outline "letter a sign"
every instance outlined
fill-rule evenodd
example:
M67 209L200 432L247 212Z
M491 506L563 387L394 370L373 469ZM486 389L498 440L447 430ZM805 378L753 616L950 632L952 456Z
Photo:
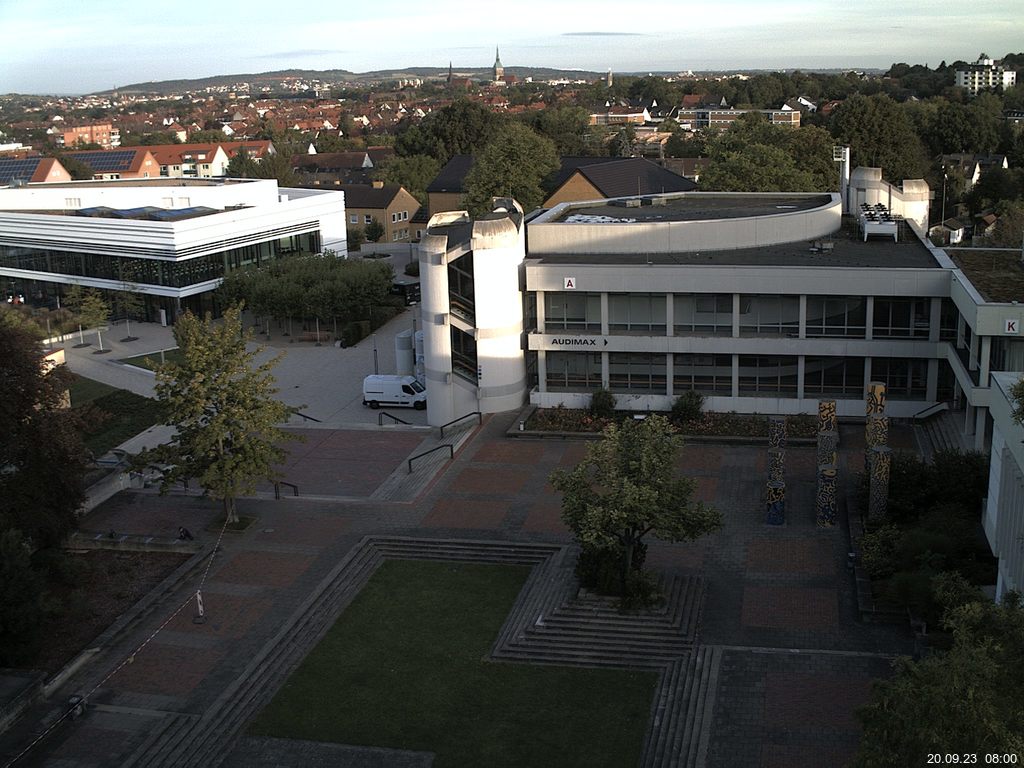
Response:
M576 277L564 277L564 290L576 290Z

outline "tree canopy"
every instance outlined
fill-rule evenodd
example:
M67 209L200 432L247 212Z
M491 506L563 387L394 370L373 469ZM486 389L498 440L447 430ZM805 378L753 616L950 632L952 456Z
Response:
M40 345L30 332L8 320L9 310L0 310L0 357L4 362L4 374L0 379L0 464L4 469L0 474L0 530L16 528L34 547L57 547L75 526L76 513L84 498L82 486L85 469L85 450L78 432L76 416L64 405L71 374L62 366L52 367L44 359Z
M479 154L465 180L465 205L474 216L489 212L492 197L512 196L528 211L540 206L545 197L541 182L559 167L559 160L552 141L537 134L521 123L508 123L501 129Z
M550 477L551 486L562 493L562 518L584 548L620 551L621 577L624 588L634 567L634 558L645 536L652 533L663 541L677 542L694 540L722 527L720 512L692 499L694 480L677 474L675 459L681 440L666 417L654 414L642 420L627 420L620 425L613 422L605 429L601 440L590 445L582 462L572 470L555 470Z
M898 184L904 179L921 178L926 167L925 149L906 111L888 96L882 95L866 96L856 93L838 106L831 116L830 131L837 140L850 145L854 166L881 167L886 178Z
M482 105L460 98L448 106L431 113L420 122L404 125L395 142L396 152L400 155L426 155L434 158L443 166L456 154L476 154L493 138L499 126L506 120Z
M893 679L876 682L870 703L859 712L864 728L860 750L853 764L857 768L896 768L926 764L930 753L1024 754L1024 620L1024 608L1017 593L1008 594L1000 605L973 592L963 579L948 574L936 579L940 598L947 606L943 626L953 634L953 647L947 652L936 651L917 662L904 657L896 662Z
M414 196L423 205L427 204L427 187L437 175L441 167L437 160L427 155L418 155L400 156L396 155L385 159L374 171L375 178L389 184L399 184Z
M181 351L181 362L166 361L156 369L156 395L176 433L169 443L143 453L137 461L165 465L161 482L163 491L182 479L196 479L207 494L223 502L227 521L237 521L235 498L254 491L257 482L277 479L279 466L288 455L283 443L295 437L278 426L290 416L291 409L275 398L274 379L270 372L280 357L258 365L254 361L262 350L245 348L253 333L243 329L240 306L234 305L225 312L222 322L214 322L208 313L203 320L186 311L176 322L173 335Z

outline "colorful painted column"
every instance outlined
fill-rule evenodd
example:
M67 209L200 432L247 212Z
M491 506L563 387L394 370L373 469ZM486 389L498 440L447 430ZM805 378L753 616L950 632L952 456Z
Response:
M766 489L766 522L770 525L783 525L785 521L785 481L768 481Z
M885 518L887 514L887 508L892 451L888 446L876 446L871 449L870 467L868 516L871 521L879 521Z
M832 527L836 524L837 504L837 469L835 464L819 466L815 508L817 525L821 527Z

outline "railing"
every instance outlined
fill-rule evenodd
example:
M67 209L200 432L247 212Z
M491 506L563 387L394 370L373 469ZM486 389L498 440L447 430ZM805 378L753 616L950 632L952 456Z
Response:
M916 413L911 417L913 421L921 421L933 415L949 409L949 403L945 401L941 401L929 406Z
M450 444L443 444L412 457L408 459L407 463L408 467L408 473L412 474L412 464L414 460L424 457L439 450L448 449L449 453L449 459L453 459L454 455L454 447Z
M292 413L301 417L307 420L319 423L322 423L322 421L314 417L309 416L296 409L291 411Z
M388 412L384 411L380 411L378 414L378 425L383 427L383 418L386 416L392 419L395 423L399 423L407 425L410 425L410 423Z
M466 414L451 421L445 424L440 427L440 435L443 439L445 429L463 420L474 416L478 417L478 423L482 424L482 413L478 411Z
M278 481L274 483L275 499L280 500L281 498L281 486L283 485L292 489L294 497L299 497L298 485L283 481Z

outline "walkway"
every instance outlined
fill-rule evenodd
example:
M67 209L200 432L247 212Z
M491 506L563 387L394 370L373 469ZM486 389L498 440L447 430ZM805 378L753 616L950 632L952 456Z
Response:
M387 430L332 432L315 431L288 471L299 473L303 496L276 501L262 496L240 502L240 512L257 520L245 533L226 535L203 589L207 623L194 624L189 604L117 673L106 678L197 589L195 578L184 585L159 610L142 621L15 729L0 739L0 754L8 755L57 713L66 695L98 686L86 717L58 727L26 764L82 768L150 764L201 722L219 723L215 738L199 741L187 764L213 765L233 754L229 765L256 765L252 740L239 741L246 718L217 719L269 648L291 647L289 628L299 615L313 616L324 627L344 607L346 595L322 611L309 609L369 536L510 543L561 547L571 542L559 518L559 498L546 480L553 467L574 465L587 448L577 441L505 439L504 432L514 417L503 415L470 432L452 462L443 462L436 477L423 477L409 502L383 499L379 490L405 470L404 461L427 436ZM687 739L686 766L839 766L854 752L860 731L852 712L867 699L871 678L887 674L890 654L911 651L910 640L901 629L859 624L851 575L845 567L847 545L844 527L826 530L814 526L812 507L813 450L793 447L787 452L788 520L782 528L764 526L761 498L766 449L694 444L683 449L679 467L695 479L697 496L718 506L726 517L724 530L697 543L675 545L652 543L647 562L678 584L700 584L705 591L699 630L677 651L698 665L678 670L678 681L695 680L694 687L663 688L651 711L660 717L676 689L681 702L702 701L671 736L654 745L644 765L669 765L684 758L680 740ZM84 520L82 527L167 536L184 524L207 546L215 542L216 505L194 496L133 492L119 495ZM426 765L423 755L392 755L383 749L362 757L367 765ZM844 434L841 461L845 483L862 460L854 434ZM896 429L892 443L914 439ZM272 764L307 765L297 752L293 761ZM280 676L260 694L269 697Z

